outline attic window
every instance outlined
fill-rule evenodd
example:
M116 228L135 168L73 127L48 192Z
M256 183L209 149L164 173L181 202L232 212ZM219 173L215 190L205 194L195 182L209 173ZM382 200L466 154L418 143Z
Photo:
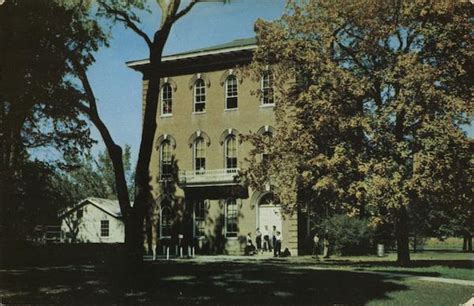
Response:
M76 213L77 220L78 219L79 219L83 217L83 209L81 208L82 209L78 209Z

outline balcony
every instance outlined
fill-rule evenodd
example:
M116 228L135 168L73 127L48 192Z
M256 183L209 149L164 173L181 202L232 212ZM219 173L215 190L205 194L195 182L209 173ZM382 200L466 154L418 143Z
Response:
M186 187L193 187L216 186L220 186L237 185L238 183L235 179L238 175L240 168L230 168L226 169L199 170L183 171L179 171L179 184Z

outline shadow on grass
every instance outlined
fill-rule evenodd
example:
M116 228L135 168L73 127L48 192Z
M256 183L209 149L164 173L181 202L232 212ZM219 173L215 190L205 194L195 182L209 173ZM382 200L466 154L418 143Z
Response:
M147 263L134 273L116 265L82 266L68 266L53 268L35 268L11 270L0 270L1 287L0 292L4 303L58 303L62 304L93 303L181 303L185 304L196 303L226 304L230 303L249 304L336 304L364 304L372 300L386 299L389 292L407 290L407 287L396 282L397 278L359 272L324 270L316 270L309 266L294 265L288 262L264 261L259 263L229 262L171 262Z

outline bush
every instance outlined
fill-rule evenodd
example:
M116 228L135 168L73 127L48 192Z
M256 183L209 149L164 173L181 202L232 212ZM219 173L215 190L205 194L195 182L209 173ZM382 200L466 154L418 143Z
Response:
M370 253L370 233L367 222L366 220L351 217L344 215L334 215L334 216L322 222L322 228L324 232L323 237L328 238L331 252L340 255L358 255Z

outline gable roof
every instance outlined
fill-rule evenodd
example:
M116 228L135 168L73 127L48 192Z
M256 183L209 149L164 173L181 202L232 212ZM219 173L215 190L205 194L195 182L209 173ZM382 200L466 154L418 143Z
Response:
M75 205L60 212L58 217L62 217L70 213L75 210L88 204L94 205L96 207L115 218L121 218L122 216L118 200L103 199L105 198L88 197Z
M239 51L255 49L257 46L257 41L256 37L237 39L229 42L208 47L204 48L195 49L183 52L172 54L162 56L162 61L165 62L176 60L196 57L210 55ZM138 66L145 65L149 63L149 59L142 59L140 60L135 60L126 62L126 65L131 68Z

